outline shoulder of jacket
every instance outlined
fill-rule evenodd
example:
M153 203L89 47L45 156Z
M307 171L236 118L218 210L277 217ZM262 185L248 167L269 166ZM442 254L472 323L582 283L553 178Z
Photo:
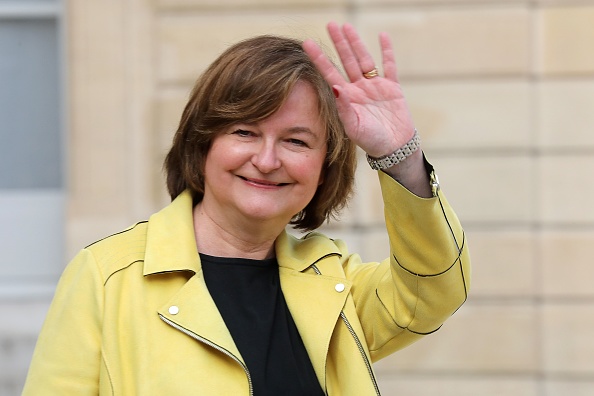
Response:
M136 262L144 261L147 235L148 221L143 221L117 233L110 235L95 242L86 247L85 250L89 251L93 256L99 268L107 278L112 274Z
M300 238L300 240L309 243L315 243L320 246L325 246L325 248L335 252L338 248L338 252L342 255L348 254L348 249L347 245L343 240L339 239L330 238L325 234L319 231L311 231Z
M303 240L314 239L325 240L335 244L342 242L339 240L335 239L328 236L322 232L315 230L316 231L311 231L305 234L299 238L297 238Z

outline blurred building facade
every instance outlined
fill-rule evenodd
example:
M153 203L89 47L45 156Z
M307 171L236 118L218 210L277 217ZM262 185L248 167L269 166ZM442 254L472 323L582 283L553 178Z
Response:
M377 33L387 30L394 44L402 84L429 160L435 164L443 189L465 226L473 259L473 286L469 301L434 335L376 364L382 394L553 396L594 394L594 265L594 212L592 208L594 155L594 0L249 0L66 0L20 1L0 0L0 30L12 24L14 38L37 31L36 51L53 45L55 55L42 54L42 59L24 58L23 64L42 64L30 74L48 73L32 86L50 96L38 106L54 111L43 125L23 124L50 158L31 173L58 169L55 174L39 173L32 182L14 182L14 172L0 173L0 203L3 223L19 224L20 240L14 236L13 227L1 227L4 255L0 255L0 395L18 395L20 391L35 340L61 270L76 251L95 240L141 220L168 203L160 168L189 91L197 75L228 45L248 36L267 33L316 38L330 47L325 30L326 21L350 22L359 29L380 65ZM324 226L324 232L343 239L367 261L387 256L382 210L376 178L361 156L357 182L360 189L341 220ZM4 142L17 131L1 130L3 168L37 154L24 142L13 143L24 152L12 152ZM4 75L18 67L4 62L0 52L0 84L13 79ZM11 52L11 41L0 37L0 51ZM44 88L41 82L53 78L60 83ZM30 110L31 97L20 105ZM39 41L52 35L52 43Z

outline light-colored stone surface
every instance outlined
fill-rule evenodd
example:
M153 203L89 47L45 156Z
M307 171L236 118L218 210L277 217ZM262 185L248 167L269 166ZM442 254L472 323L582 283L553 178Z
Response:
M527 75L530 65L530 42L529 38L530 16L527 5L510 5L493 7L454 7L378 9L367 10L362 8L360 13L354 14L354 20L366 42L372 46L375 59L380 59L377 41L378 31L386 31L391 35L401 76L429 77L474 76L502 76Z
M359 149L358 154L358 166L356 176L355 192L352 201L346 211L351 223L358 225L366 225L383 226L384 222L384 207L381 195L381 190L378 180L378 173L370 168L363 152Z
M542 363L544 371L550 374L579 375L582 380L587 378L591 381L594 376L594 344L592 340L592 329L594 325L594 304L591 303L591 299L581 301L570 299L564 302L546 304L542 309L542 327L541 331L543 344Z
M529 147L532 142L531 132L532 122L532 89L530 83L521 79L511 80L506 79L486 80L479 79L456 81L443 80L415 82L402 78L402 84L417 128L422 135L423 145L427 150L438 149L461 149L465 150L482 149L517 149Z
M70 9L70 28L73 33L69 47L70 62L74 65L69 71L70 87L70 110L69 108L71 146L77 148L70 151L70 159L69 176L70 211L74 217L91 209L105 215L125 210L125 195L118 192L126 191L124 173L116 170L126 169L127 159L123 150L126 146L126 83L125 46L123 42L125 17L123 13L124 3L109 2L102 5L89 2L72 2Z
M591 49L591 44L594 39L594 5L591 1L584 4L565 4L542 8L536 15L539 28L539 53L537 58L539 71L545 75L571 75L592 74L594 70L594 54Z
M84 245L80 245L95 227L80 229L75 226L84 222L88 225L111 218L126 218L122 223L128 224L147 216L155 209L155 202L152 192L152 174L149 170L151 141L149 132L152 128L151 111L153 79L150 49L150 37L147 33L152 30L149 5L143 0L92 2L67 1L68 27L68 68L69 107L66 111L69 137L68 180L69 199L66 250L69 257Z
M486 298L535 297L538 292L538 281L540 277L537 260L541 257L538 253L536 239L527 226L513 229L504 229L486 231L467 229L466 233L473 263L472 278L471 295Z
M539 368L538 339L534 336L538 330L538 317L532 305L528 303L516 302L502 302L497 304L477 303L469 301L438 331L397 353L379 361L376 365L377 371L382 375L387 372L410 374L428 372L439 375L458 373L509 373L528 374Z
M456 156L438 154L434 155L428 150L428 159L435 164L442 188L450 203L454 206L461 221L501 224L509 223L514 224L526 224L534 219L533 186L533 160L527 156L510 156L485 155L481 157L460 155Z
M182 113L191 91L192 85L186 86L176 86L165 88L159 90L153 104L154 112L153 118L154 122L152 138L153 143L152 148L152 178L155 182L153 191L158 207L162 207L169 203L170 199L165 186L165 174L163 170L163 162L172 144L173 137L177 129Z
M287 0L280 3L276 0L260 0L256 1L250 0L155 0L155 6L162 10L191 10L214 9L234 9L241 8L265 10L271 7L291 8L294 7L320 7L336 5L347 5L347 0Z
M544 232L540 238L539 250L542 272L542 294L549 297L582 298L594 298L594 288L593 284L594 276L593 256L594 250L594 231L579 231L558 231Z
M594 381L590 380L575 380L567 379L565 380L550 380L545 382L545 386L546 396L565 396L569 395L574 396L590 396L594 394Z
M276 10L264 10L223 13L212 13L206 12L182 14L166 14L158 18L156 24L156 44L159 81L167 84L193 82L200 73L228 46L242 39L261 34L275 34L301 38L314 38L328 45L329 42L325 30L326 23L331 20L343 21L347 19L344 10L334 9L315 11L302 10L281 12Z
M362 6L385 6L383 7L398 5L408 6L413 5L419 6L426 5L442 5L446 2L442 0L354 0L357 5ZM461 4L467 5L469 4L478 5L491 2L493 0L448 0L447 3L449 7ZM528 2L527 0L499 0L498 4L524 4Z
M594 100L594 78L587 78L543 80L538 85L538 124L540 128L538 142L542 148L554 153L561 150L576 149L594 149L594 135L591 130L594 123L594 111L592 111Z
M560 224L592 225L594 221L594 210L592 210L592 197L594 193L594 183L590 183L594 166L594 154L582 154L578 152L572 155L568 154L557 156L544 156L540 158L538 177L539 184L538 193L538 200L541 204L541 212L540 216L543 222L547 223Z
M397 396L413 394L417 396L478 396L540 396L538 382L528 376L495 376L473 375L463 378L452 376L438 376L430 374L427 375L397 375L390 377L379 376L378 380L383 396Z

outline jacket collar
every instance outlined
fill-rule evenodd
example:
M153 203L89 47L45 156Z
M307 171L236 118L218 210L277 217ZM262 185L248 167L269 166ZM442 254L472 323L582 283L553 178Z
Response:
M190 191L186 190L176 198L173 202L163 209L150 217L147 232L147 242L144 269L144 275L148 275L167 272L186 271L196 273L202 270L196 246L192 212L193 200ZM300 271L304 270L324 257L335 254L340 255L338 248L331 240L316 233L312 233L304 238L297 238L284 230L275 241L275 248L278 262L280 267Z
M278 263L281 268L286 268L301 272L317 262L321 259L330 255L339 255L341 254L337 247L331 240L326 237L316 233L312 233L303 238L298 238L284 231L283 231L276 240L275 247Z
M188 271L196 273L201 269L195 239L192 211L193 203L191 194L187 189L176 198L173 202L163 209L150 217L147 232L147 241L144 268L144 275L148 275L167 272Z

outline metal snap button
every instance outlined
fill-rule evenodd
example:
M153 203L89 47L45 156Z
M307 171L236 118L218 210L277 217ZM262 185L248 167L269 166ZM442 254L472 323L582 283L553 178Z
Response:
M342 293L345 289L345 285L343 283L339 283L335 285L335 290L340 293L341 291Z
M168 311L171 315L175 315L179 313L179 307L177 306L173 306L169 307Z

